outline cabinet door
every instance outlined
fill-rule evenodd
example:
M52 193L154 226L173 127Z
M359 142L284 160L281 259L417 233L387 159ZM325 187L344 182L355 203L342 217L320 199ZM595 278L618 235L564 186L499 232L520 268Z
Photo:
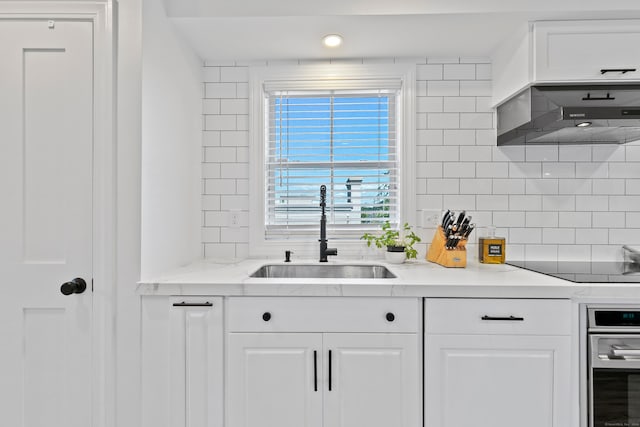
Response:
M322 390L321 385L322 371L322 334L262 333L229 333L228 338L227 383L227 427L322 427Z
M640 20L618 20L616 21L585 21L539 22L534 24L534 68L536 81L573 81L624 80L640 80ZM627 70L626 72L614 70Z
M418 339L417 334L324 334L325 375L324 390L325 397L324 420L325 427L415 427L421 425L421 390L420 383L421 375Z
M458 335L427 335L425 339L425 426L452 427L563 427L570 425L570 337L560 336Z
M201 297L196 299L172 298L170 310L170 385L171 427L221 427L223 422L223 353L222 349L223 339L223 316L221 299Z

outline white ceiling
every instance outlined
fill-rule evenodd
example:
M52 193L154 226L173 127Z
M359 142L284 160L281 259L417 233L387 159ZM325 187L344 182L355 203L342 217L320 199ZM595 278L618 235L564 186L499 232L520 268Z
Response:
M163 0L167 15L192 46L201 58L209 60L250 60L403 57L446 56L489 56L498 45L526 27L527 21L557 19L593 19L640 18L640 0L355 0ZM335 50L321 46L321 37L330 33L338 33L344 37L344 44Z

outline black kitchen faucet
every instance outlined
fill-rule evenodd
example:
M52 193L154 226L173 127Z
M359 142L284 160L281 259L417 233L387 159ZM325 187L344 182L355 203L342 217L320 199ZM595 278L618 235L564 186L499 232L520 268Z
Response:
M325 213L326 203L326 186L321 184L320 189L320 204L322 211L320 222L320 240L319 238L320 246L320 262L328 262L327 258L328 254L333 256L337 255L337 248L327 248L326 227L326 217Z

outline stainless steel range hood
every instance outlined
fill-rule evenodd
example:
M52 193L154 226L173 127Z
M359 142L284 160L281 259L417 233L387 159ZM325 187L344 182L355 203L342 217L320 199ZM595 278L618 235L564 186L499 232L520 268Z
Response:
M543 85L531 86L497 107L498 130L497 145L564 144L617 144L640 140L640 85L588 84L590 85Z

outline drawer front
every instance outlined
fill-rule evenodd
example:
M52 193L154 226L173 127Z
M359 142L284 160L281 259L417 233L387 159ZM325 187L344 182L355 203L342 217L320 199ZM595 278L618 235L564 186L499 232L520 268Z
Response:
M501 299L425 299L425 334L491 334L546 335L571 335L571 318L572 312L570 300Z
M227 331L232 332L379 332L418 333L421 322L421 300L417 298L361 298L339 297L229 297L227 303Z

